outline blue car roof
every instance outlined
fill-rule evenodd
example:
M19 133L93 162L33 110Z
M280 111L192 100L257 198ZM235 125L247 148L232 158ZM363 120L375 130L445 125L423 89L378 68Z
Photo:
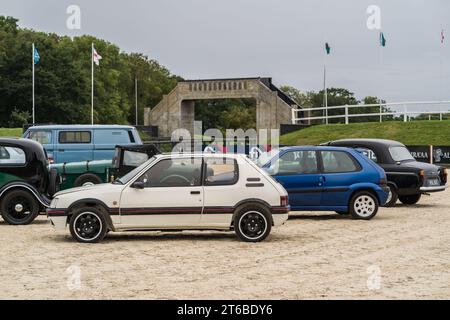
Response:
M29 128L28 130L49 130L58 129L65 130L70 129L74 130L83 129L133 129L135 128L133 126L125 125L44 125L40 126L34 126Z

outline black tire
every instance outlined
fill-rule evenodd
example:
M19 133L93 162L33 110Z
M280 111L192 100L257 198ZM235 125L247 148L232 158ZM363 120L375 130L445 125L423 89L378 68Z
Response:
M108 230L108 225L105 218L103 213L98 209L94 207L84 207L74 210L74 211L70 219L69 226L70 232L73 238L77 241L83 243L95 243L99 242L103 240Z
M391 207L395 206L395 205L397 201L399 196L398 195L397 189L392 185L388 185L389 190L390 194L390 200L388 197L388 200L384 206L387 207Z
M265 240L270 233L273 222L271 212L265 207L256 203L249 204L246 204L237 208L234 217L234 230L239 239L246 242L259 242Z
M351 199L349 205L349 209L350 213L354 219L370 220L377 214L379 206L379 201L375 195L368 191L359 191L354 194Z
M39 213L40 206L38 201L33 194L27 191L23 190L14 190L7 193L2 199L0 208L2 217L8 224L15 225L25 225L29 224L35 220Z
M413 205L417 203L421 198L421 194L414 194L416 195L399 196L399 199L403 204L408 205Z
M80 187L86 185L93 185L103 183L103 182L101 179L101 178L94 174L87 173L80 176L76 179L74 183L74 187Z
M347 215L350 213L347 211L335 211L337 214L342 215Z

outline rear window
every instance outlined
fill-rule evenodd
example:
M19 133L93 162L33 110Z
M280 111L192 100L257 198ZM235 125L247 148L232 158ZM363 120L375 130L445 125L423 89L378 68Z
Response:
M66 144L86 144L91 143L91 132L89 131L64 131L59 133L59 143Z
M19 148L4 146L0 146L0 164L5 165L22 165L26 163L26 159L25 154L23 150Z
M415 160L414 158L406 147L400 146L396 146L398 147L390 147L389 150L391 156L394 161L399 161L397 162L406 161Z

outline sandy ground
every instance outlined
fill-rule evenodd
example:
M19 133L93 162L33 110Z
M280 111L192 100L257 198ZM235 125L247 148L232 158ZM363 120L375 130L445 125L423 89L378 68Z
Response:
M445 192L423 198L418 205L410 207L382 208L376 218L370 221L357 221L330 213L294 213L286 225L274 229L267 241L256 244L238 242L233 234L213 232L110 234L102 244L86 245L73 242L67 233L54 231L43 216L30 226L12 227L0 220L0 298L41 299L101 299L108 298L169 299L299 299L322 298L413 298L450 299L450 189Z

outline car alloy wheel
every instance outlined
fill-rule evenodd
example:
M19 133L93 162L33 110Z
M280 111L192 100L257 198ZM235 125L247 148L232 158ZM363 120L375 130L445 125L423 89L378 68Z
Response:
M373 198L368 195L360 195L362 196L357 197L354 202L354 210L357 215L364 218L367 217L371 216L374 212L376 208L376 204Z
M99 216L92 212L84 212L76 217L74 224L74 231L79 238L85 241L92 241L97 238L103 229L103 225L101 220Z
M264 215L257 211L251 211L244 213L241 217L239 221L239 227L242 233L247 239L252 240L256 240L264 235L267 228L267 221Z

